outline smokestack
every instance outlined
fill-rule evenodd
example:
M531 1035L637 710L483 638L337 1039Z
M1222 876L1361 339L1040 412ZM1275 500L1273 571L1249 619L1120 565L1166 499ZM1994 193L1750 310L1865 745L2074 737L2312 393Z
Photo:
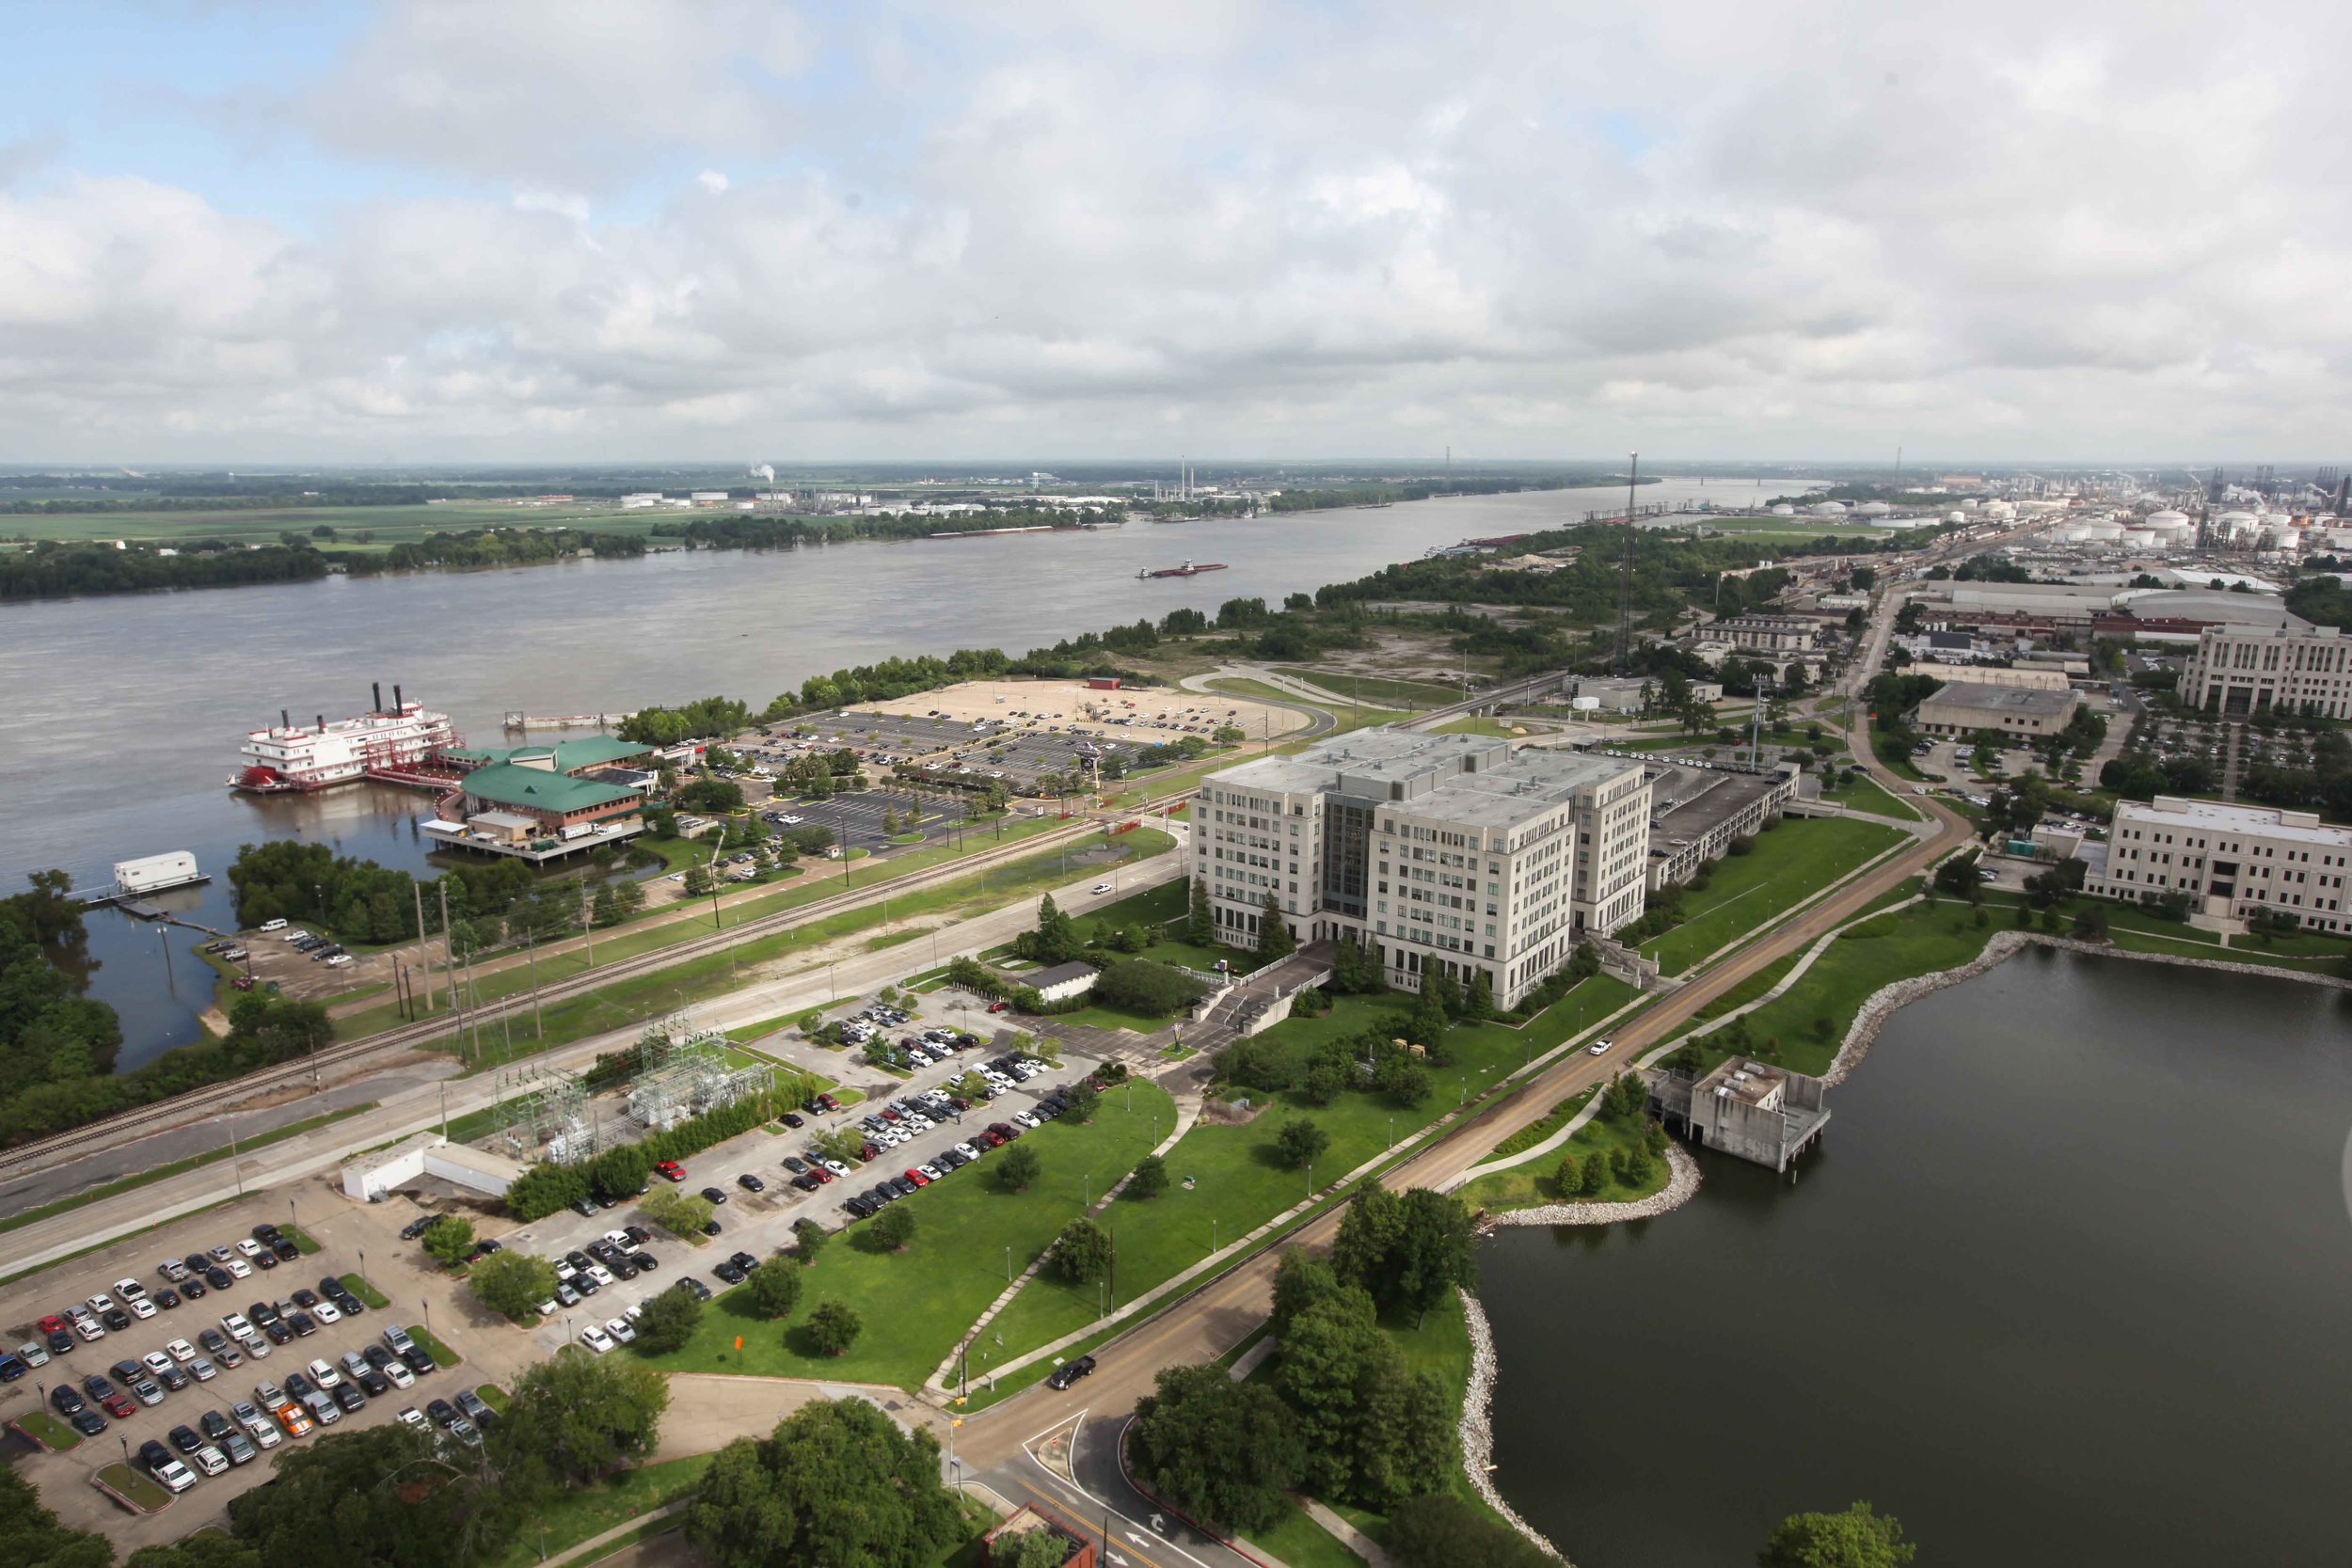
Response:
M381 688L380 683L372 683L372 710L379 714L384 711L381 697Z
M290 711L281 707L281 714L280 728L284 730L291 730Z
M318 714L316 718L318 732L323 736L326 726L323 714Z
M402 688L397 682L394 687L395 702L395 711L405 711L405 705L402 695Z

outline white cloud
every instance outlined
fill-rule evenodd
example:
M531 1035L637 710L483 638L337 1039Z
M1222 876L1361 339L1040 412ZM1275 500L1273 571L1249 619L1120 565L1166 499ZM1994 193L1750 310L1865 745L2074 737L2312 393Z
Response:
M1706 4L1579 18L1530 0L1445 14L1381 3L1348 12L1216 3L1128 8L1037 0L990 9L887 4L816 28L751 0L481 7L424 0L387 7L286 121L351 160L353 198L320 205L301 234L237 215L236 191L73 180L0 199L0 439L24 452L373 451L381 433L455 456L737 450L751 432L810 452L1363 451L1442 441L1490 453L1914 451L2326 456L2352 409L2352 228L2336 163L2352 118L2328 71L2352 30L2335 12L2186 7L2089 20L2000 0L1959 17ZM398 166L397 194L370 195L369 170Z

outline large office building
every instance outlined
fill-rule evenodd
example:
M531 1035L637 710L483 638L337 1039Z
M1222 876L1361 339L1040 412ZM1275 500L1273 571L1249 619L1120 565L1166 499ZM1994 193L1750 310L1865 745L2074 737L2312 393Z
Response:
M2095 895L2134 900L2174 892L2187 893L2198 913L2238 920L2260 909L2295 914L2306 927L2329 933L2352 930L2345 877L2352 872L2352 828L2325 826L2314 813L2160 796L2146 803L2122 801L2116 808L2103 865L2094 864L2085 888Z
M1987 732L2031 740L2064 731L2080 704L2072 689L2044 689L1961 680L1948 683L1923 700L1916 708L1915 724L1922 733L1960 736Z
M1219 929L1235 945L1253 942L1270 893L1298 941L1330 940L1350 932L1381 960L1391 984L1416 990L1424 973L1446 972L1466 986L1483 971L1500 1006L1513 1006L1560 965L1587 935L1609 933L1644 911L1651 789L1641 763L1631 760L1522 748L1494 737L1428 735L1383 727L1331 739L1297 756L1258 759L1208 776L1193 806L1193 873L1207 885Z
M2178 689L2182 701L2203 711L2245 717L2272 707L2294 713L2308 707L2329 719L2352 719L2352 641L2338 627L2320 626L2287 614L2280 624L2232 624L2203 627Z

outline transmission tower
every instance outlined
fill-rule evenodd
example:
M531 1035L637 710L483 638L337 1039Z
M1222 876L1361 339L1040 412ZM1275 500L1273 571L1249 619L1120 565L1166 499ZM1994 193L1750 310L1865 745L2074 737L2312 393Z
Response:
M1636 535L1635 499L1638 477L1638 451L1629 454L1628 512L1626 522L1626 540L1621 562L1617 624L1613 673L1619 677L1627 676L1629 670Z

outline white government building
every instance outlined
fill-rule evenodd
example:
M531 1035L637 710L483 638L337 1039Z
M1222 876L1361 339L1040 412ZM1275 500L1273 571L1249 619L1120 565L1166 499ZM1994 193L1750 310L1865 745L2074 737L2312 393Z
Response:
M2094 866L2085 890L2098 896L2136 900L2143 895L2185 891L2199 914L2235 919L2263 909L2294 913L2308 927L2327 932L2352 930L2345 877L2352 871L2352 828L2325 826L2315 813L2158 796L2150 803L2118 802L2103 867Z
M1348 931L1380 958L1391 985L1417 990L1423 973L1448 972L1466 987L1484 970L1500 1006L1512 1006L1565 961L1586 935L1609 933L1643 912L1651 790L1640 762L1511 746L1500 738L1375 728L1334 738L1294 757L1267 757L1208 775L1193 806L1193 875L1206 883L1219 931L1237 946L1252 942L1270 891L1298 941L1332 940Z
M2217 625L2204 627L2179 686L2180 700L2193 707L2228 716L2246 716L2273 707L2294 713L2308 705L2328 719L2352 719L2352 641L2338 627L2315 625L2289 614L2278 625Z

